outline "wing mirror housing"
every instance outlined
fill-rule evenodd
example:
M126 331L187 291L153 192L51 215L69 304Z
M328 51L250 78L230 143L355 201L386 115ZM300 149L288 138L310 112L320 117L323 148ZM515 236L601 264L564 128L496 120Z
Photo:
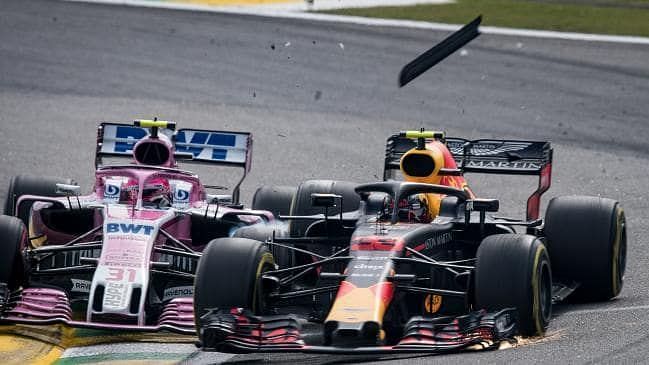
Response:
M480 234L483 238L485 230L484 231L486 216L486 212L497 212L499 209L499 200L495 199L486 199L475 198L466 201L465 216L465 223L467 226L470 224L471 216L471 211L478 211L480 215L479 228L480 226Z
M336 206L336 200L340 200L342 198L340 195L332 194L313 193L311 196L311 202L312 206L330 208Z
M486 199L474 198L476 199L466 200L466 211L494 212L497 212L499 209L499 199Z
M80 193L80 186L76 185L68 184L57 183L56 186L56 193L58 194L70 196L78 196Z

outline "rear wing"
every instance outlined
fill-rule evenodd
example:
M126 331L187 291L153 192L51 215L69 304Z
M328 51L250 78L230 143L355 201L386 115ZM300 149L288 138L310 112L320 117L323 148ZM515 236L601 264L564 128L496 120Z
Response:
M240 167L244 170L242 178L233 189L233 200L238 201L238 193L240 185L251 168L252 148L252 133L244 132L218 131L194 129L183 129L175 130L167 128L159 128L159 133L168 137L173 144L177 158L190 162ZM104 157L132 157L133 148L138 141L150 135L150 129L129 124L103 122L98 126L95 162L95 168L102 166Z
M460 138L444 138L441 133L439 141L445 142L457 165L458 169L444 169L440 170L440 175L462 175L467 172L494 174L527 175L539 176L539 182L538 189L527 199L527 221L539 219L540 199L541 195L549 189L551 182L552 150L550 142L540 141L508 140L487 139L471 140ZM383 179L387 180L394 179L394 171L400 169L400 160L403 154L417 145L417 138L408 137L396 133L387 139ZM427 138L425 142L432 142L434 138Z

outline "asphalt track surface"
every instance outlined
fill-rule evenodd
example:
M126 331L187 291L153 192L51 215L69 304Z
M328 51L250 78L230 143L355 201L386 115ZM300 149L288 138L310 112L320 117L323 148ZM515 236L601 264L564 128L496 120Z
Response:
M158 116L188 127L253 131L255 136L253 171L243 185L244 202L249 202L256 187L262 184L294 185L309 178L329 178L364 182L376 180L381 174L385 137L407 128L447 129L449 135L469 137L503 137L552 140L555 148L554 181L543 202L554 196L570 194L600 195L619 200L626 209L629 245L627 272L621 297L606 303L556 306L547 338L523 342L512 349L438 356L396 356L250 355L192 354L191 346L180 345L190 362L285 362L326 364L352 362L411 363L528 363L576 363L645 362L649 352L649 284L648 220L649 152L649 47L643 46L482 35L468 46L464 55L456 54L403 89L396 88L399 68L446 35L441 32L309 22L242 16L44 1L3 0L0 15L0 194L3 198L11 175L26 173L72 177L88 190L92 183L95 128L99 120L121 121ZM535 181L521 178L497 178L473 175L469 178L480 196L500 198L506 210L519 214ZM221 170L203 173L204 180L213 184L228 180Z

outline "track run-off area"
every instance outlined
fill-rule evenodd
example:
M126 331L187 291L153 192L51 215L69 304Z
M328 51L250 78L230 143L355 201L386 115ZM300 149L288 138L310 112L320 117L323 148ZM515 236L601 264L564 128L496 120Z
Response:
M249 131L255 136L252 171L241 188L244 202L249 203L256 188L262 184L295 185L306 179L321 178L366 182L378 180L382 173L386 137L398 131L422 127L445 130L451 136L470 138L505 138L550 140L554 147L553 185L543 199L544 207L552 196L573 194L598 195L619 200L626 211L629 249L625 285L620 297L607 303L557 305L546 338L526 339L498 351L422 356L342 356L283 354L236 355L198 352L190 335L101 333L54 326L41 327L0 326L0 362L119 363L188 363L251 362L328 364L349 362L386 363L589 363L644 362L649 354L649 220L646 213L649 209L649 47L645 44L602 42L485 34L404 88L397 88L397 74L404 64L445 37L446 31L339 23L297 19L41 0L4 0L0 14L0 202L2 204L11 176L24 173L75 178L85 192L92 186L97 124L101 121L126 121L156 117L176 121L181 127ZM537 183L531 178L468 175L468 181L480 197L499 198L504 210L514 215L523 215L525 200ZM206 184L228 184L238 170L197 169Z

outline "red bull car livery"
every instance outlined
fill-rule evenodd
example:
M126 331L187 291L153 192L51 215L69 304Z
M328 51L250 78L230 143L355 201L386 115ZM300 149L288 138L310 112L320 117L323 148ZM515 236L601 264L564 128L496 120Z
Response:
M0 224L0 322L36 324L63 323L79 327L143 330L166 330L190 334L195 333L193 310L193 281L198 260L204 247L213 239L228 236L235 228L272 219L270 212L243 210L238 201L238 183L231 195L215 195L207 193L212 186L203 184L196 174L177 168L176 160L242 167L244 176L249 169L252 140L249 133L181 129L175 131L175 123L159 121L136 121L135 125L103 123L98 128L95 183L91 194L79 195L79 188L69 180L26 176L18 176L12 179ZM103 164L107 157L128 157L132 163L116 165Z
M572 295L582 300L607 300L620 294L627 255L624 212L616 201L598 197L576 196L552 198L542 219L539 210L540 197L550 186L552 150L549 142L448 138L442 132L408 131L389 137L386 150L384 181L357 185L345 182L320 180L303 182L296 190L283 187L260 187L255 196L256 208L279 211L279 218L287 222L286 228L262 224L239 228L232 237L216 240L207 247L198 265L194 297L200 343L203 349L231 352L287 352L350 353L435 352L455 351L472 346L490 348L518 334L529 336L543 335L550 322L553 303ZM466 172L539 176L539 187L528 200L525 220L498 216L499 200L476 197L463 176ZM397 179L397 169L404 181Z
M540 212L540 198L550 188L553 153L550 142L494 139L470 140L424 130L400 132L387 139L383 181L358 185L340 181L318 180L304 182L296 188L263 186L255 193L253 208L273 211L285 224L242 226L230 237L213 241L205 250L197 266L194 301L200 347L204 349L231 352L291 352L343 353L446 352L472 347L491 348L517 334L534 336L544 334L551 318L552 304L569 296L582 301L605 301L620 294L626 262L626 226L624 212L616 200L579 195L551 199L542 218ZM499 215L499 200L477 197L463 176L468 173L525 175L538 176L538 187L528 198L524 220ZM398 79L402 87L479 35L479 17L405 66Z

